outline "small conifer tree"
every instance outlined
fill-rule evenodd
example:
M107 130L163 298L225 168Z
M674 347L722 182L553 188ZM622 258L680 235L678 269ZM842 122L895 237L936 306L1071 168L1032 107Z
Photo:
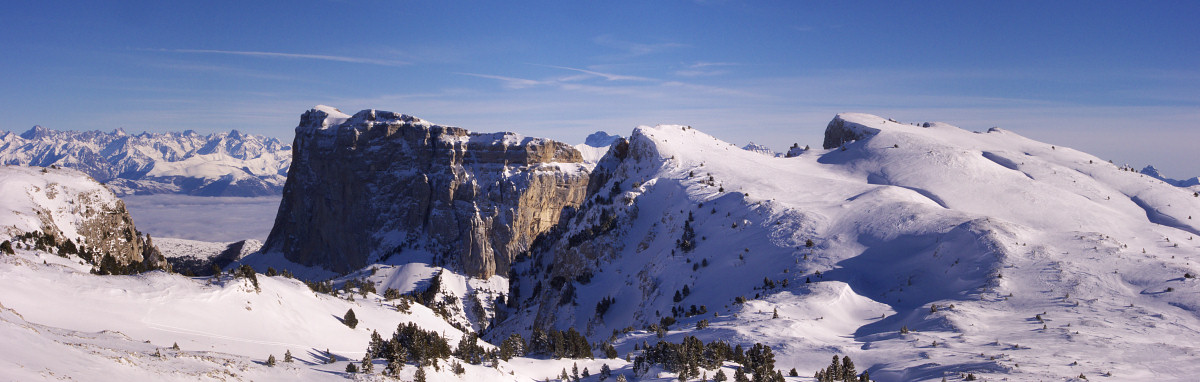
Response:
M285 353L284 358L284 362L289 363L295 362L289 348Z
M276 360L273 354L271 355L270 355L266 362L266 365L272 367L276 365Z
M720 367L714 376L713 379L714 382L723 382L727 380L727 377L721 368L720 370Z
M357 326L358 321L353 310L354 309L349 309L345 314L343 318L343 323L350 328L353 329Z

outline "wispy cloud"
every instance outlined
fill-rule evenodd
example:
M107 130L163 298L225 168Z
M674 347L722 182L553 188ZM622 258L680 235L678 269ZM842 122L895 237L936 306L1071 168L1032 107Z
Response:
M520 89L549 84L554 83L554 81L542 81L520 78L504 76L484 74L474 73L458 72L457 74L481 78L498 80L504 83L505 87L513 89Z
M657 81L650 78L635 76L625 75L606 73L583 69L560 66L548 65L537 65L539 66L574 71L594 76L601 77L609 81L618 81L622 80L631 81Z
M714 76L728 73L728 70L720 69L719 68L741 65L737 63L721 62L696 62L683 69L674 72L675 75L685 77L697 77Z
M625 57L636 57L655 53L674 48L685 47L686 44L668 42L660 43L641 43L618 40L609 35L602 35L593 39L594 42L600 45L616 49L623 51Z
M404 61L345 56L288 53L278 52L246 51L214 50L200 49L164 49L160 51L179 53L214 54L257 57L316 60L351 63L379 65L386 66L400 66L409 65L410 63Z

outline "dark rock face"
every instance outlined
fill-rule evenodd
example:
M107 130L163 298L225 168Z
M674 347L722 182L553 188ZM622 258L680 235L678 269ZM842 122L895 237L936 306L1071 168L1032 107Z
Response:
M564 143L506 133L480 134L456 127L434 125L411 116L367 109L351 117L326 107L306 111L296 129L293 157L276 222L262 252L281 252L292 262L346 272L420 246L476 277L506 274L515 256L527 249L532 240L558 223L562 210L579 206L586 194L588 175L578 151Z
M823 144L823 149L831 149L839 147L846 143L856 141L877 134L880 130L844 120L841 115L838 115L828 124L825 133Z

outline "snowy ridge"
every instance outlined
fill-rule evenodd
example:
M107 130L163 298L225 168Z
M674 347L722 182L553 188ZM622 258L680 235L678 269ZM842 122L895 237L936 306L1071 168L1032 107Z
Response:
M235 130L225 133L202 135L192 131L130 135L119 129L108 133L100 132L56 131L36 126L21 135L6 132L0 136L0 163L39 166L54 165L78 169L106 184L118 194L178 193L208 196L253 196L278 194L285 179L291 158L291 146L276 139L241 133Z
M989 378L1043 379L1083 375L1148 376L1171 379L1200 348L1156 343L1156 339L1200 338L1200 286L1181 275L1197 273L1200 202L1193 194L1068 148L1037 142L1000 129L977 134L942 123L909 125L866 114L841 114L826 129L835 149L791 158L773 158L746 151L685 126L638 127L629 139L627 156L603 158L592 178L605 180L557 242L517 268L512 294L522 301L500 331L543 325L585 328L599 340L624 327L642 328L672 314L681 322L665 338L678 343L685 334L746 344L763 341L776 349L776 364L795 365L804 375L827 365L830 353L850 355L877 380L934 380L971 373ZM605 215L615 216L615 228L589 240L573 243L567 239L601 223ZM632 350L632 343L656 342L652 331L617 338L619 351ZM687 252L677 243L686 237L685 224L694 230L695 249ZM602 317L591 309L608 296L617 301ZM688 317L691 306L705 307L703 315ZM569 280L560 288L547 288L555 278ZM693 329L701 318L711 322L707 329ZM1097 349L1127 349L1118 353L1097 354Z

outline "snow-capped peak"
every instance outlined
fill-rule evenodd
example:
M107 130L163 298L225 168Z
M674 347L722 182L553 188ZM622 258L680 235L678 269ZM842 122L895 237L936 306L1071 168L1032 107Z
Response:
M603 131L598 131L591 134L585 138L584 144L593 147L602 147L607 148L617 141L622 138L620 135L610 134Z
M775 156L775 153L769 148L763 145L757 144L753 142L749 142L749 143L741 148L744 150L754 152L770 156Z

